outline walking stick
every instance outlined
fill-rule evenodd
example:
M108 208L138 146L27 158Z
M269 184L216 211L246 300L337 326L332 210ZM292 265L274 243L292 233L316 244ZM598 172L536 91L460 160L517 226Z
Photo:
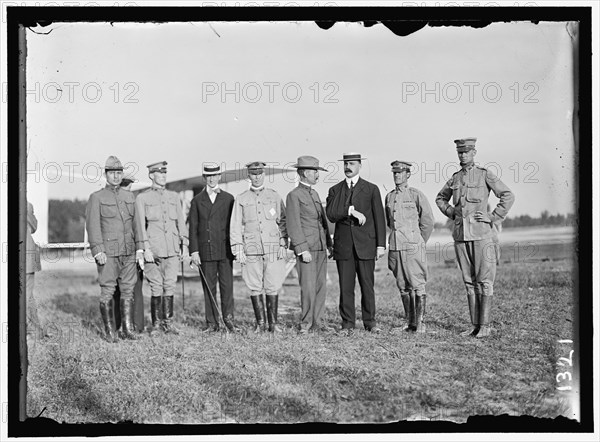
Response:
M206 278L201 266L198 266L199 272L203 280L209 294L210 299L212 304L215 306L217 310L220 323L224 326L227 331L226 325L222 317L223 315L209 286Z
M180 243L180 248L181 258L180 262L181 268L181 273L182 293L182 308L185 312L185 294L184 273L184 262L183 251L183 240L181 240Z

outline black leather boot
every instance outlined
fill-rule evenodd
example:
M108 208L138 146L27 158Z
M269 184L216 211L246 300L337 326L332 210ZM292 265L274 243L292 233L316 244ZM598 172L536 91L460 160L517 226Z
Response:
M264 328L265 322L264 301L262 295L251 295L251 300L256 320L256 325L254 331L256 333L262 332Z
M491 333L490 322L491 309L492 303L492 297L483 295L481 298L480 321L480 328L478 332L475 336L477 338L484 338L488 337Z
M416 331L416 295L414 291L411 291L409 295L409 307L408 322L408 326L403 331Z
M479 295L468 293L467 298L469 310L471 321L473 325L473 329L465 331L461 334L464 336L474 336L478 333L480 328L479 323L479 318L480 304L478 299Z
M164 316L162 324L162 327L165 333L169 333L179 335L179 330L172 324L173 312L173 304L174 296L164 296Z
M281 328L279 327L277 318L278 308L278 295L266 295L267 317L269 326L268 330L271 332L281 332Z
M162 296L156 297L151 297L151 317L152 327L149 333L151 337L152 336L156 336L161 330L160 326L162 322L163 314Z
M228 314L228 315L224 317L223 321L229 332L233 333L237 333L241 332L241 329L235 325L233 316L232 314Z
M415 331L418 333L425 333L426 330L425 325L423 322L424 315L426 308L426 293L420 296L416 296L416 327Z
M136 340L140 339L140 336L134 332L133 317L134 306L133 305L133 299L125 299L121 298L120 302L122 322L121 333L122 339Z
M100 301L99 305L100 309L101 315L105 329L105 338L107 341L112 343L117 342L118 338L117 338L114 320L114 302L112 298L110 301Z

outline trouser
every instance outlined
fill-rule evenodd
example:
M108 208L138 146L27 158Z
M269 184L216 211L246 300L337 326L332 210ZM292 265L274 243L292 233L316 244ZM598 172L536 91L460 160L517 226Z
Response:
M133 290L138 277L136 267L135 254L115 257L107 256L107 262L103 265L97 265L98 275L98 280L101 288L100 301L106 303L112 299L117 285L120 287L121 299L133 299Z
M416 296L420 296L426 293L425 288L428 275L426 254L424 248L421 250L415 249L404 250L390 250L388 254L388 267L392 272L396 279L397 286L402 294L409 293L414 290Z
M174 296L174 292L176 287L179 258L178 256L174 256L170 257L155 257L155 263L145 263L144 273L150 286L152 297L169 296Z
M496 273L497 255L497 245L492 237L486 239L470 241L455 241L455 250L457 259L466 289L469 308L472 324L476 326L489 324L490 318L491 297L493 296L493 285Z
M355 280L357 275L361 291L361 305L363 325L368 328L376 327L375 312L374 275L375 263L375 259L364 260L360 260L357 255L353 246L353 253L349 259L336 261L339 276L340 294L340 301L339 308L342 319L342 329L355 328L355 315L354 296Z
M285 265L286 261L283 259L277 259L277 254L272 253L263 255L248 255L246 263L242 265L242 277L249 290L253 292L263 292L267 294L277 294L281 288L285 279Z
M204 292L205 308L205 316L207 325L215 326L219 323L218 310L215 304L217 293L217 281L219 284L219 290L221 298L221 311L224 318L234 313L233 280L233 265L232 260L226 258L218 261L201 261L201 268L206 279L206 284L203 278L201 278ZM212 292L212 300L210 293Z
M297 265L298 277L301 289L301 315L300 328L320 327L325 305L326 295L327 254L327 251L310 251L312 257L312 261L308 263L302 261L302 256L297 256Z

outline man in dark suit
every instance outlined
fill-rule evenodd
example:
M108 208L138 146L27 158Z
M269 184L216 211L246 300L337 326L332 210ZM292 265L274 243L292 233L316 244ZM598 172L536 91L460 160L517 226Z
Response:
M216 289L218 280L221 297L221 306L223 321L230 332L240 331L234 322L233 273L233 258L229 236L230 220L233 208L234 198L231 194L220 189L218 185L221 175L220 165L213 163L205 163L203 167L203 174L208 186L192 199L189 216L190 250L192 263L199 267L204 274L202 281L204 293L206 326L202 331L206 332L219 331L219 312L216 302Z
M326 298L327 260L328 254L331 250L332 242L325 213L318 194L313 188L319 178L319 170L327 171L319 165L319 160L311 156L301 156L293 167L298 168L299 184L287 195L286 204L287 212L286 216L287 228L292 247L297 257L297 264L298 276L301 289L301 317L299 330L301 334L306 334L311 328L315 331L332 331L323 321L323 316Z
M361 304L363 325L367 331L380 334L381 330L376 324L375 311L374 277L375 261L385 254L386 238L385 216L382 201L378 187L359 176L363 158L359 153L348 153L343 155L345 179L328 190L326 213L330 221L335 223L334 244L334 257L338 268L340 291L340 312L342 319L342 332L351 335L355 326L354 287L357 274L362 295Z

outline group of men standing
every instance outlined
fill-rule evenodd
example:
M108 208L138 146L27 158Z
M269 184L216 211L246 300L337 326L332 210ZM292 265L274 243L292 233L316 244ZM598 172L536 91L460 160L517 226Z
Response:
M301 296L301 310L298 332L334 330L324 320L328 256L335 258L339 277L341 333L352 336L356 321L354 290L357 277L361 290L362 325L368 332L381 333L376 318L374 283L375 261L384 256L389 242L388 266L395 277L408 323L405 331L425 332L426 284L428 275L425 245L433 230L433 214L425 194L407 185L411 163L397 160L391 163L395 189L386 195L384 208L378 187L360 177L363 157L356 152L343 155L345 179L329 189L325 209L314 187L324 169L314 156L300 156L296 164L299 183L287 196L285 203L276 191L264 186L266 162L257 161L246 164L250 188L236 197L219 188L221 170L217 163L205 163L202 171L208 185L192 200L189 215L189 250L192 264L199 268L205 297L206 332L219 331L222 324L228 332L240 331L234 320L233 261L241 263L242 277L248 288L256 320L255 331L280 332L278 320L278 295L286 275L286 260L288 248L296 254ZM174 291L179 260L188 254L188 231L177 194L166 190L166 161L148 165L152 187L136 196L120 187L123 169L117 157L108 157L105 170L107 186L91 195L86 213L89 240L97 265L101 289L100 308L108 341L116 340L113 309L120 308L122 316L122 337L137 340L132 324L132 292L137 278L136 263L144 270L152 292L151 312L152 332L179 333L172 324ZM480 338L490 335L490 314L497 255L494 225L503 220L514 201L513 193L491 172L474 164L476 138L455 140L461 168L444 186L435 200L442 213L454 221L453 235L457 260L463 275L473 329L467 333ZM488 214L487 205L490 190L500 199L496 208ZM114 307L113 294L118 284L121 292L120 306ZM335 224L333 240L329 231L328 220ZM216 297L218 282L221 296L220 309ZM391 234L386 242L386 224Z

